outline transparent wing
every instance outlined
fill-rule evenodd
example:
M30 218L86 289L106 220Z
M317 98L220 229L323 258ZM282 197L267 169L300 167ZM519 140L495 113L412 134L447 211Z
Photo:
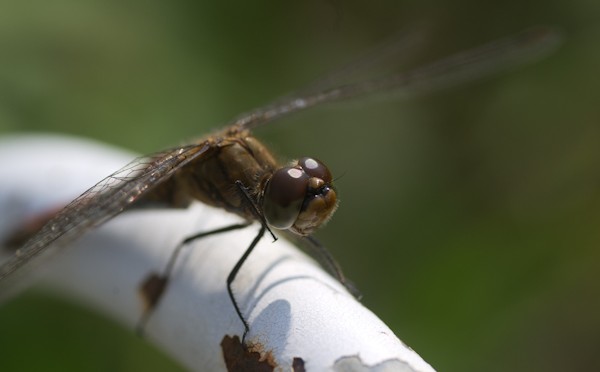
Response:
M100 225L121 212L146 193L171 176L179 168L205 153L209 146L205 142L196 144L171 149L135 159L127 165L104 179L70 203L55 216L4 264L0 268L0 281L8 276L46 250L51 244L53 248L63 247L68 242L80 236L90 228ZM61 244L52 244L60 238Z
M379 76L391 74L400 70L404 63L414 57L425 44L427 30L424 24L415 24L407 27L383 42L363 52L345 65L336 66L335 70L329 72L325 75L319 77L299 90L289 93L285 96L278 97L277 102L272 103L289 101L292 97L307 96L336 87L367 80L376 72Z
M522 32L442 59L427 65L402 73L388 75L326 88L320 83L312 84L306 89L295 94L288 95L268 105L242 115L228 124L247 129L252 129L292 113L312 107L319 104L355 98L378 92L391 91L411 95L442 89L454 85L471 81L539 59L551 52L560 44L561 35L552 29L537 27ZM370 68L374 65L367 60L352 67L344 69L339 73L333 74L331 80L339 81L347 75L356 73L362 66ZM393 58L398 54L391 47L382 48L383 55L372 57L373 62L380 63L382 59Z
M360 97L371 93L390 91L412 94L443 88L456 84L470 81L538 59L556 48L561 36L555 31L544 28L534 28L443 59L425 66L406 72L336 85L365 70L374 70L379 63L399 60L398 55L414 42L410 37L397 44L385 46L374 55L367 56L294 94L286 96L271 104L245 114L230 122L229 126L239 129L252 129L291 113L306 109L319 104ZM169 178L176 170L204 153L209 148L205 142L165 151L137 159L100 182L72 202L60 212L47 224L6 263L0 267L0 281L51 246L64 246L51 243L59 239L65 243L79 236L92 227L99 225L122 211L161 182Z

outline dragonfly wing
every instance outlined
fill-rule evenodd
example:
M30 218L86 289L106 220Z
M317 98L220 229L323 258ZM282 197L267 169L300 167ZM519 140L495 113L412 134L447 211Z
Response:
M394 71L398 71L405 63L417 54L416 49L420 49L424 46L427 32L423 24L415 24L407 27L378 45L363 52L348 63L340 66L299 89L279 98L277 102L272 102L272 105L290 100L290 98L310 96L332 88L367 80L375 75L381 76L390 74Z
M238 117L228 124L246 129L253 129L286 115L313 107L320 104L356 98L379 92L388 92L401 93L408 96L441 89L475 80L537 60L554 51L561 41L561 35L555 30L543 27L536 27L450 56L429 64L404 72L369 78L356 82L350 82L335 86L329 86L313 83L299 93L285 96L268 105L256 109ZM332 74L334 81L359 73L360 66L373 67L371 63L359 64L351 68L342 70L340 75ZM389 49L383 48L384 59L396 56ZM315 87L324 89L314 92ZM373 61L378 61L374 56Z
M163 181L167 180L179 168L202 155L210 147L206 142L171 149L135 159L127 165L104 179L75 199L59 212L38 232L5 263L0 268L0 282L4 279L30 261L51 246L55 249L65 246L69 242L85 233L88 229L100 225L129 207L134 202ZM61 244L52 244L59 239Z

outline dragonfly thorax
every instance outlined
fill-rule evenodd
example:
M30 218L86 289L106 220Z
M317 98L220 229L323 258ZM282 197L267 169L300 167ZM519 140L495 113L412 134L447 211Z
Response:
M164 188L183 190L185 194L184 200L197 200L216 207L223 208L250 220L256 219L259 212L271 228L287 230L299 235L306 236L327 222L337 207L337 195L332 183L332 175L328 168L320 161L314 158L305 157L293 162L287 166L281 167L266 147L246 130L237 130L233 128L206 140L207 149L204 155L179 171L172 181L174 185L164 184ZM244 200L243 192L235 185L242 185L249 200ZM151 195L163 195L157 187Z

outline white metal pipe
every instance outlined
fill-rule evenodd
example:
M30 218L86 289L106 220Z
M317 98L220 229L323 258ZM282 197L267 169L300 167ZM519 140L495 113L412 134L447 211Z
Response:
M385 324L355 299L333 278L293 245L280 238L275 244L267 234L247 260L234 283L236 297L250 325L247 343L278 370L291 370L293 361L302 362L308 371L324 370L433 371L431 367L411 349L401 342ZM68 249L36 267L34 276L44 276L43 284L84 301L132 329L141 316L141 305L137 292L140 283L151 272L162 271L172 251L182 239L200 231L206 231L240 221L237 216L197 203L183 210L145 210L127 211L68 245ZM243 327L227 295L226 277L258 230L258 225L194 241L183 251L166 292L146 327L146 336L182 364L193 370L225 370L224 354L232 351L221 346L226 336L242 335ZM0 238L5 237L23 219L67 203L88 188L132 159L132 154L86 140L50 135L0 137Z

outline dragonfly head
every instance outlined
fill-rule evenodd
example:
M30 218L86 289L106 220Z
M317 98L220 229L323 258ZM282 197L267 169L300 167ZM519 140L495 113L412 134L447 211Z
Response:
M266 187L263 197L263 211L268 224L272 227L278 229L288 229L297 234L304 236L309 235L320 226L328 221L337 207L337 195L332 183L332 177L328 168L321 162L313 158L306 157L300 159L289 166L278 169L273 174Z

